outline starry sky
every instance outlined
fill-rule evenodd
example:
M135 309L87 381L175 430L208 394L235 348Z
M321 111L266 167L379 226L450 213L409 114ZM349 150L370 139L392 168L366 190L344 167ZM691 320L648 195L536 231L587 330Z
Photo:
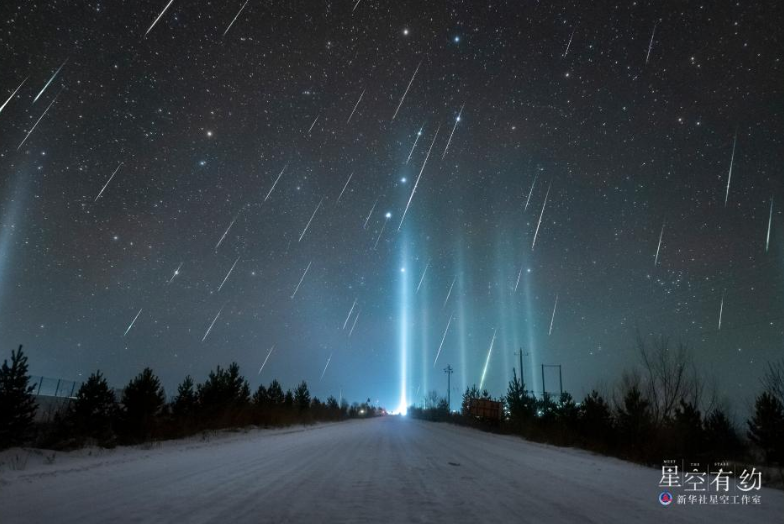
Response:
M0 331L7 354L21 342L30 353L31 373L80 381L97 368L118 388L145 366L153 367L171 393L187 372L202 381L209 369L237 360L253 387L277 377L288 388L304 378L315 395L377 401L387 407L420 401L428 390L446 393L446 365L452 365L453 400L469 384L503 394L522 347L527 387L542 391L541 364L562 365L564 387L579 397L596 385L610 384L638 360L634 331L686 343L700 369L729 401L748 403L768 360L780 358L784 326L784 229L781 6L775 2L647 3L396 1L190 1L10 2L0 6ZM557 390L557 370L547 369L546 389Z

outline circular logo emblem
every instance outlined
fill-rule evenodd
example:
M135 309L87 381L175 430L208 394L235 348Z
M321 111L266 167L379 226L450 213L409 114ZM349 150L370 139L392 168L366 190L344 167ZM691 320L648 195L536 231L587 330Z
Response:
M671 493L667 491L662 491L664 492L661 492L658 498L661 505L666 506L670 505L673 501L673 497Z

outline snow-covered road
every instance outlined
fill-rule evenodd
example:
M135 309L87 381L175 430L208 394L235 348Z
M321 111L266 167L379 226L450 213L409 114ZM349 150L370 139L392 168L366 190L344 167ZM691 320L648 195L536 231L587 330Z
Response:
M86 457L86 453L58 454L50 465L41 457L31 457L23 470L0 469L0 523L198 523L285 522L308 523L338 522L551 523L695 523L780 523L784 517L784 493L762 488L760 506L661 506L658 502L660 471L581 451L534 444L515 437L495 435L457 426L390 417L279 431L253 431L214 438L169 442L150 450L124 448Z

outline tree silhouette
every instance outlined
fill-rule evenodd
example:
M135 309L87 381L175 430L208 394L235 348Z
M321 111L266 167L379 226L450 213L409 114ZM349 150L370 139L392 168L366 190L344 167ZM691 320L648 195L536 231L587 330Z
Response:
M277 380L272 380L272 381L267 389L267 395L269 400L271 404L276 405L280 405L284 404L285 400L285 396L283 392L282 388L280 384Z
M234 361L226 370L217 365L215 371L210 372L206 381L198 386L197 393L200 405L207 410L222 409L235 406L242 406L250 402L250 394L249 385L239 372L239 365Z
M132 439L139 439L150 438L165 402L165 393L159 379L150 368L145 368L142 372L130 381L124 390L122 396L122 427L125 434Z
M611 410L609 405L597 391L593 390L589 395L587 395L579 407L578 416L578 425L580 433L590 447L598 447L604 449L611 449L613 445L614 425L614 421Z
M194 387L194 381L190 375L186 375L185 379L178 387L177 394L172 403L172 411L175 418L182 420L193 416L197 403L197 396Z
M617 419L619 435L633 458L642 458L643 444L650 436L650 430L653 425L649 402L644 398L637 386L633 385L627 392L617 410Z
M739 437L735 427L725 413L719 409L714 409L705 419L704 423L705 433L711 452L711 456L718 458L719 460L734 459L740 458L743 451L743 445Z
M252 401L257 408L261 408L267 405L268 401L268 393L266 389L262 383L257 389L253 396Z
M307 410L310 406L310 394L306 382L302 381L295 390L294 395L294 403L297 408L301 411Z
M674 433L677 455L680 457L692 457L696 458L705 453L706 448L705 441L705 435L700 411L691 403L681 399L678 406L674 411L673 418L671 423Z
M97 439L102 444L110 444L113 439L113 426L117 415L118 407L114 391L110 389L106 380L100 371L95 371L81 386L74 400L70 405L66 419L78 436L84 436Z
M768 463L784 464L784 407L772 392L766 391L757 397L755 404L755 411L753 416L748 422L748 436L763 452Z
M33 394L34 386L29 384L27 357L24 355L21 344L17 351L12 351L11 358L11 366L5 359L0 370L0 449L22 444L30 432L37 408L36 400Z
M519 429L523 429L533 418L536 412L535 408L536 400L525 390L525 386L522 381L518 378L513 368L513 377L508 386L506 397L506 401L510 416L510 422Z

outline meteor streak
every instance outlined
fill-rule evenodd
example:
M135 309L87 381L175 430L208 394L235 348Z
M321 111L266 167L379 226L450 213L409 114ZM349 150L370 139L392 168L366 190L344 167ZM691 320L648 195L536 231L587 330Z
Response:
M381 237L382 236L385 229L387 223L391 217L391 213L387 213L385 216L385 220L384 222L377 238L374 245L374 250L376 249Z
M425 275L429 266L430 261L428 261L424 270L421 277L416 290L415 294L417 294L420 288L425 277Z
M364 95L366 90L363 90L358 99L348 119L347 118L347 123L349 123L355 112Z
M575 27L572 32L565 51L563 55L564 59L566 57L569 51L576 28Z
M233 271L236 265L240 259L240 257L237 257L237 258L231 267L220 285L218 289L218 292L220 292L223 286L226 282Z
M424 124L419 128L421 129L417 132L415 140L412 147L405 164L407 165L408 164L413 153L415 149L419 139L422 134Z
M439 126L434 136L425 158L408 201L401 219L400 223L398 227L398 232L402 226L404 220L414 195L421 177L430 155L432 149L439 132L441 126Z
M311 260L308 265L303 274L292 295L291 294L291 298L292 300L295 296L311 266L312 262Z
M521 264L521 267L519 271L514 289L514 292L516 292L518 288L521 277L523 271L523 267Z
M718 322L718 330L721 330L723 312L724 300L726 291L727 290L723 291L721 300L720 304L720 308Z
M766 238L766 248L765 250L767 254L769 247L770 236L772 223L773 205L773 199L771 196L770 206L769 219Z
M318 120L320 116L319 114L314 120L311 125L308 131L308 133L310 133Z
M534 249L539 230L541 225L543 215L549 194L549 193L551 187L551 183L546 193L542 208L540 215L535 232L532 244L532 252Z
M326 364L320 378L320 382L322 380L331 360L332 356L332 352L327 360Z
M287 168L288 164L286 164L277 177L264 199L265 203L275 188L278 182Z
M453 316L450 316L441 341L433 364L434 368L439 357L449 328L452 320Z
M452 137L455 131L457 126L461 119L462 110L463 110L465 104L464 103L461 107L459 112L455 120L455 122L444 151L442 155L442 161L447 153L449 146L451 143Z
M5 107L13 98L16 94L21 88L27 80L30 77L26 77L20 84L0 107L0 113L2 112Z
M377 198L374 203L369 212L363 226L363 229L367 229L367 225L370 218L377 204L378 198Z
M657 22L654 26L650 40L645 63L648 64L649 59L651 52L656 28L658 23Z
M235 22L242 12L247 4L249 0L246 0L246 1L242 6L224 32L222 36L225 36Z
M322 198L314 210L314 211L308 222L302 232L298 240L298 242L302 240L302 239L306 233L312 221L321 205L323 201L323 196Z
M258 375L260 375L268 360L275 347L275 345L273 345L270 349L259 370L257 374Z
M204 342L211 331L214 325L218 319L221 313L225 306L225 303L220 309L214 318L204 335L202 339L202 342Z
M455 275L451 284L449 288L448 293L443 304L442 309L445 307L451 295L451 293L457 277L457 275Z
M174 278L180 274L180 270L183 264L183 262L182 261L174 272L172 276L168 281L167 284L170 284L174 279Z
M558 294L556 294L555 302L550 325L548 335L549 337L552 333L553 325L557 307L558 299Z
M125 337L131 329L140 315L142 311L142 309L141 307L139 311L130 324L123 335L123 337Z
M18 151L37 127L37 126L47 113L56 101L60 94L64 88L61 88L60 92L57 94L47 107L43 113L35 123L22 141L17 148Z
M96 197L94 201L95 202L97 202L98 198L102 195L104 191L119 170L123 163L121 162L117 167L108 180L102 188L99 193Z
M353 172L352 171L342 189L336 202L336 206L340 201L353 176Z
M660 234L660 235L655 255L655 261L654 263L655 267L658 263L658 261L660 250L660 248L662 243L663 233L665 227L665 223L664 221L661 229Z
M357 321L361 312L361 310L359 310L355 318L349 333L348 337L350 338L357 323Z
M492 351L494 343L496 336L496 327L494 330L486 360L482 374L480 382L480 388L479 386L480 391L484 388L484 384L487 371Z
M535 176L528 194L524 208L524 212L526 211L528 206L530 202L531 196L533 192L534 188L536 182L538 177L538 172Z
M353 311L356 305L357 301L357 299L355 299L352 305L344 322L343 328L341 329L345 330L347 323L350 318Z
M170 0L168 3L153 22L145 34L145 38L162 17L169 8L173 2L175 0Z
M36 96L33 101L34 104L41 96L46 90L61 70L66 64L70 58L66 58L66 59L50 78L41 90Z
M398 105L392 118L393 122L399 110L402 105L409 90L419 69L421 65L421 61L420 61L408 84L406 89Z
M730 165L729 167L727 184L725 198L725 208L727 204L730 186L732 172L734 160L736 146L737 140L737 130L734 139Z
M216 253L218 249L221 244L227 235L239 216L239 213L238 213L220 238L218 242L215 247L215 248Z

